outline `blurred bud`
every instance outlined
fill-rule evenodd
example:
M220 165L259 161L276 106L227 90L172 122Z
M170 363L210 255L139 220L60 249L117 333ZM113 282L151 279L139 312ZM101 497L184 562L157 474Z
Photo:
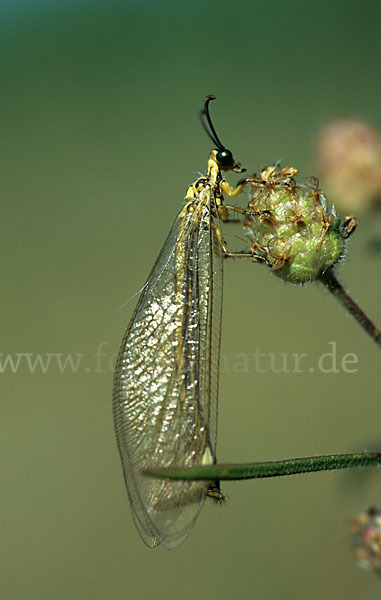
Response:
M250 241L254 258L268 264L276 275L294 283L304 283L316 279L329 268L340 260L344 253L346 239L354 230L356 223L353 217L347 217L343 222L336 215L334 209L328 210L326 198L319 188L319 181L315 178L310 178L305 184L296 183L297 170L291 167L281 169L276 165L263 170L258 177L254 176L249 186L250 201L247 209L253 213L245 221L245 231Z
M378 131L360 120L340 120L327 125L322 131L319 137L317 146L318 158L318 172L328 195L338 207L345 211L355 212L357 215L381 198L381 137Z
M351 523L353 550L353 556L361 567L375 572L381 576L381 505L371 507L367 512L360 513Z

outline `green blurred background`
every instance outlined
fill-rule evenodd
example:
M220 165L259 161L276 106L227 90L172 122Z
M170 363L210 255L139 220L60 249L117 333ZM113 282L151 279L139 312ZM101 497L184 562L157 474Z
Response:
M136 298L118 312L118 307L141 288L180 206L187 186L205 168L210 144L196 117L205 95L213 92L219 99L211 106L218 133L250 171L281 158L282 164L298 166L302 176L313 173L313 137L328 119L344 115L361 115L380 128L380 4L376 2L292 2L212 1L38 2L0 2L1 89L0 104L2 295L1 354L81 354L78 371L60 373L55 357L44 374L39 367L31 374L23 358L15 374L8 368L1 376L1 537L0 584L3 599L59 599L190 598L331 599L380 598L380 580L356 567L350 555L348 520L367 505L381 501L381 487L376 473L332 473L223 485L230 502L218 510L211 503L204 508L188 540L175 551L147 550L138 536L131 517L114 436L111 414L112 365ZM313 285L302 289L285 285L260 266L244 262L226 263L218 451L220 461L252 461L381 447L379 388L380 384L379 350L324 290ZM380 324L380 258L366 251L371 220L365 216L350 243L349 259L339 270L341 279L371 316ZM243 369L241 360L257 350L277 355L307 352L312 365L334 342L340 360L347 352L358 355L357 373L257 373L253 362ZM233 247L243 244L233 235Z

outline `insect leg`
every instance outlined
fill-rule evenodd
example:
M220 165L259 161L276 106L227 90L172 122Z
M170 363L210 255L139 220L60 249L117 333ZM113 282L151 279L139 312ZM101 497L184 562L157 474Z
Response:
M232 258L243 258L252 260L254 262L268 262L262 256L255 254L255 251L249 252L230 252L228 249L219 227L213 222L212 226L215 230L216 236L220 244L225 257Z

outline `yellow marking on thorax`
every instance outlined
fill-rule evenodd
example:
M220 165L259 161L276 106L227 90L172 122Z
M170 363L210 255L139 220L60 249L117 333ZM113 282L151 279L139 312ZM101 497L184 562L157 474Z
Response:
M188 213L193 211L193 206L200 197L202 191L207 188L214 188L218 185L217 182L220 175L220 168L216 159L217 150L212 150L209 157L207 171L206 175L200 177L192 184L188 187L185 198L186 203L180 214L180 218L185 217Z

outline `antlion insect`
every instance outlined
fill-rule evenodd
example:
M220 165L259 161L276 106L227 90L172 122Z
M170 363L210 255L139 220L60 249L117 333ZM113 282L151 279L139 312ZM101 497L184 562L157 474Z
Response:
M207 496L219 501L223 499L218 481L205 482L180 481L172 482L144 476L141 471L148 468L185 467L216 463L217 404L222 300L223 255L252 257L245 254L232 254L227 251L218 223L219 217L226 219L229 208L242 213L240 209L224 206L223 195L236 196L248 182L244 179L233 189L222 175L222 171L243 172L231 153L219 140L209 115L209 103L215 96L207 96L200 115L203 126L216 147L210 154L206 175L197 179L187 190L184 206L178 215L145 285L123 340L117 361L114 382L113 404L114 424L128 493L136 526L144 542L151 547L161 544L168 548L174 548L186 538Z

